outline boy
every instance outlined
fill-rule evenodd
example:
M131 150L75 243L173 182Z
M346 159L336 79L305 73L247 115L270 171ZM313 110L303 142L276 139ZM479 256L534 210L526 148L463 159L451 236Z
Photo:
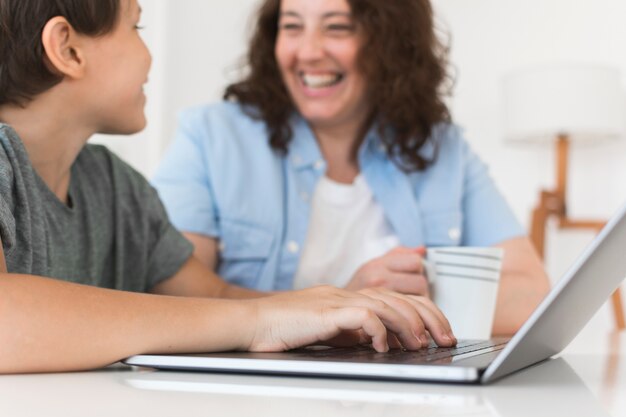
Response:
M426 330L443 346L455 343L447 321L428 299L404 296L385 290L368 290L359 294L326 287L271 296L228 285L193 257L191 245L171 226L155 192L141 176L103 147L85 144L93 133L131 134L145 126L143 86L152 60L138 33L140 7L135 0L0 0L0 242L0 373L62 371L97 368L134 354L156 352L193 352L227 350L277 351L331 339L333 343L371 342L377 351L388 350L388 339L414 350L427 343Z

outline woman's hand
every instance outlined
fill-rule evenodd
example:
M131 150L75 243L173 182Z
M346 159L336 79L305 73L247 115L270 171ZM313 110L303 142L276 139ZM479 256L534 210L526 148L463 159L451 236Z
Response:
M398 247L381 256L370 261L365 264L356 272L351 280L345 288L349 290L356 291L366 288L375 287L384 287L402 293L429 297L429 289L428 282L424 274L424 268L422 262L425 251L425 247L414 248Z
M356 293L329 286L322 286L300 291L287 293L249 301L256 304L256 330L245 350L269 352L286 350L322 342L330 345L341 346L369 343L379 352L387 352L390 342L394 348L398 344L407 349L414 350L428 346L429 340L427 331L440 346L453 346L456 342L449 324L441 312L426 298L399 294L389 290L372 288Z

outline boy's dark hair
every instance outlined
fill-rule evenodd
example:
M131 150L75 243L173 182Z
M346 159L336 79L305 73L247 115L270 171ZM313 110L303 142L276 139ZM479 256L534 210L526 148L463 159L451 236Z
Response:
M62 80L62 76L53 71L47 61L41 40L43 29L48 21L57 16L64 16L77 32L89 36L100 36L112 31L117 25L121 0L0 0L0 105L11 104L22 106L37 95L51 88Z

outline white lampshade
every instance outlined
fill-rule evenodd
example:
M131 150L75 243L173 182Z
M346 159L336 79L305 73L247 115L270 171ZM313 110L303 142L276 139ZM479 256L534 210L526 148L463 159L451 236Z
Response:
M505 124L505 139L516 141L553 141L558 134L567 134L572 141L585 141L618 138L623 135L625 122L624 97L620 81L620 71L614 68L586 65L557 65L559 66L538 67L515 71L505 77L503 81Z

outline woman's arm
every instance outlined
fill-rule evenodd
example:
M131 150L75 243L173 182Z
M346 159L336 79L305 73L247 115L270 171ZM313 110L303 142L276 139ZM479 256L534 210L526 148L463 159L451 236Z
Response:
M505 251L493 330L493 335L513 335L527 319L543 299L550 289L550 283L541 261L530 241L526 236L505 241L495 246L505 249Z
M179 272L172 277L154 286L150 291L154 294L174 296L237 299L248 299L261 297L271 295L270 293L264 293L229 284L217 275L202 262L197 259L194 255L183 265Z
M218 261L217 240L203 235L184 233L185 237L194 244L194 255L181 269L175 276L155 286L151 291L155 294L179 296L243 299L254 298L271 295L271 293L264 293L241 287L230 285L215 273Z
M213 271L217 271L218 259L218 240L214 238L199 234L183 232L183 235L194 245L194 255L200 262Z

